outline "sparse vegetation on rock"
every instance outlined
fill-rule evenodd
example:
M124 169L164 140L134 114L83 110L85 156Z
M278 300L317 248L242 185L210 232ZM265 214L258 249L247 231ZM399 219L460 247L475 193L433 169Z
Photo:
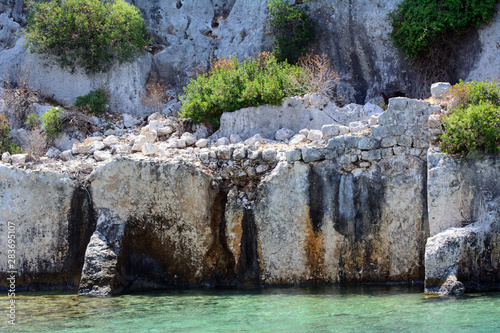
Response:
M296 63L302 55L306 53L307 45L314 39L315 31L315 22L309 16L307 12L307 6L304 8L299 8L296 6L290 6L288 1L280 0L272 0L268 3L269 15L269 26L273 34L274 44L274 54L279 61L287 61L292 64Z
M26 45L31 52L52 56L60 66L74 71L76 67L81 67L88 73L106 71L115 61L126 62L135 60L138 55L147 48L151 41L148 35L147 28L139 11L136 7L122 0L105 1L95 0L53 0L46 2L28 1L30 12L26 29Z
M445 131L441 138L441 147L448 153L465 155L469 153L491 153L495 154L500 152L500 91L495 82L480 82L474 81L465 83L461 82L451 89L452 103L455 107L451 111L449 115L445 117L444 124Z
M418 58L426 55L433 49L439 51L441 45L445 44L451 39L471 29L479 27L492 19L495 12L495 4L499 2L498 0L405 0L398 5L397 9L388 15L392 31L389 36L395 46L399 49L409 58Z

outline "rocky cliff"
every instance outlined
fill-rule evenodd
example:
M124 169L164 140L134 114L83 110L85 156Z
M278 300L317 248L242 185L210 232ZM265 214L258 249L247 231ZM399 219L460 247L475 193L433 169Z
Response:
M198 148L169 148L163 153L147 154L143 151L120 157L121 153L96 164L78 162L79 156L94 160L98 156L76 145L82 151L67 163L47 160L42 163L25 164L26 170L4 164L0 168L0 222L4 231L10 222L16 225L17 252L16 256L21 288L69 287L78 285L81 294L104 294L135 290L190 286L288 285L313 283L400 282L412 283L425 280L427 291L441 293L498 288L498 185L494 181L500 172L498 158L467 162L427 151L433 136L426 121L442 109L425 101L396 98L372 125L359 132L340 135L336 133L318 141L307 140L297 144L282 144L268 140ZM3 233L0 242L2 272L7 272L7 233ZM65 173L54 173L64 167Z
M141 114L146 113L137 102L137 97L143 92L145 80L151 77L162 79L169 84L173 95L181 93L182 89L197 72L206 70L211 58L236 55L241 59L272 49L272 36L268 33L267 0L208 0L150 1L134 0L130 1L140 9L155 40L157 53L139 58L136 63L114 68L107 75L86 75L80 71L74 74L61 70L56 66L49 67L36 55L27 55L17 34L25 22L22 0L2 0L0 6L0 76L14 84L21 78L46 95L66 103L72 103L76 98L106 82L112 90L112 105L115 112ZM381 100L381 94L388 96L428 97L427 85L440 80L455 82L461 79L491 80L499 76L498 59L495 55L499 25L498 17L490 24L458 40L446 63L451 65L444 71L425 71L417 65L409 62L389 43L387 35L390 30L386 15L395 9L400 0L383 1L357 0L341 1L315 0L307 3L310 15L317 21L318 33L312 47L317 53L326 53L341 77L338 92L346 103L354 102L363 104L374 99Z

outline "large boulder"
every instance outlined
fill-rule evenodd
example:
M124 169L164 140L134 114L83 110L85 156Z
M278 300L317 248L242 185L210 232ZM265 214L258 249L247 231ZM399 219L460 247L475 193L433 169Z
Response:
M480 159L461 159L442 154L431 153L428 157L428 200L429 226L432 237L428 239L425 251L425 263L426 273L425 284L426 292L444 295L457 294L467 291L500 289L500 212L498 208L500 204L500 159L496 157L484 157Z
M232 264L220 242L220 226L224 210L225 201L212 186L210 177L191 167L173 163L163 163L159 164L122 159L114 161L96 169L91 176L93 198L96 214L98 218L97 227L87 251L80 290L82 294L91 293L104 294L128 290L135 290L181 286L211 284L217 276L226 276Z
M1 276L0 289L9 289L7 278L12 270L16 272L16 289L74 288L79 285L85 249L95 226L88 192L67 175L47 172L31 172L0 165L0 227L3 232L0 238L0 278ZM8 252L11 248L15 252Z
M226 212L229 250L241 260L236 261L240 273L248 280L265 284L281 284L408 281L424 279L423 258L423 247L428 234L426 227L424 174L425 164L417 158L393 157L382 162L374 170L344 174L334 161L325 161L312 166L300 162L279 164L271 174L265 178L256 191L257 198L253 210L233 204Z

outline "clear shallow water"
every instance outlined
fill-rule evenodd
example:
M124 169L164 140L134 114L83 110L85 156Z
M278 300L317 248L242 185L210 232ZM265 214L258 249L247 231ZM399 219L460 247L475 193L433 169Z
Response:
M404 286L359 286L334 286L225 290L184 290L105 297L82 297L72 294L50 293L21 293L16 302L16 327L7 325L6 310L0 325L0 332L223 332L454 332L500 332L500 293L476 294L453 298L424 297L421 289ZM7 297L0 296L1 307L6 309L8 302Z

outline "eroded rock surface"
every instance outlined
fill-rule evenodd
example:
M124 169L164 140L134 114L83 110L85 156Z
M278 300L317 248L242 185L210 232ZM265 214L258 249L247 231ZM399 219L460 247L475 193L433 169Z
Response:
M16 271L16 288L25 289L54 288L73 288L79 284L86 246L95 227L89 194L67 175L47 172L33 172L0 165L0 228L1 232L0 243L0 272L1 279L0 288L8 288L6 279L11 271ZM8 256L9 244L14 244L15 256L15 263L10 261ZM9 231L13 231L15 238L9 236ZM15 243L9 243L9 239L14 239Z
M500 212L499 208L500 200L500 166L499 159L494 157L484 157L480 159L461 159L439 154L430 154L428 159L429 163L428 187L430 228L432 237L428 239L425 252L426 292L443 295L458 294L467 291L500 289Z

